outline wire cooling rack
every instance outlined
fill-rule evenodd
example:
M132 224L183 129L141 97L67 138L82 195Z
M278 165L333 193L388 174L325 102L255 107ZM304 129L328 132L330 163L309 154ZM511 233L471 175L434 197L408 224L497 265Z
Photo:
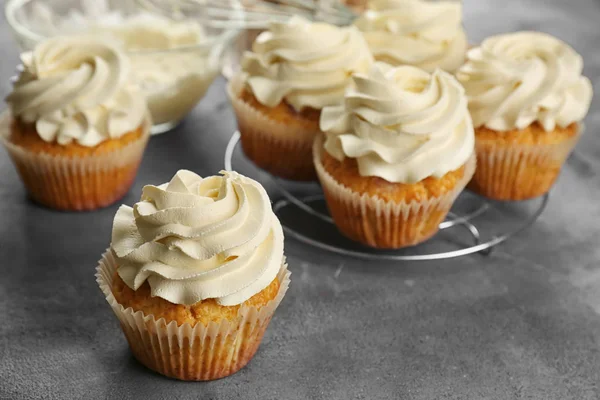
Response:
M424 245L393 251L387 251L372 249L350 241L333 228L333 222L324 205L324 197L320 188L316 183L294 184L271 175L255 167L250 167L260 171L261 180L268 179L271 186L282 195L272 203L274 211L280 218L286 235L314 247L342 255L371 260L418 261L449 259L475 253L489 254L493 248L529 228L543 212L548 202L548 194L540 198L523 202L494 202L467 191L460 195L446 219L439 227L440 231ZM240 135L236 130L227 146L224 158L225 169L230 171L235 169L233 164L234 156L239 147ZM294 210L303 212L311 221L304 217L302 225L309 227L303 231L296 225L281 216ZM302 194L297 194L290 186L296 187L303 186ZM439 250L440 242L453 248ZM327 230L325 235L315 234ZM325 236L326 240L317 236Z

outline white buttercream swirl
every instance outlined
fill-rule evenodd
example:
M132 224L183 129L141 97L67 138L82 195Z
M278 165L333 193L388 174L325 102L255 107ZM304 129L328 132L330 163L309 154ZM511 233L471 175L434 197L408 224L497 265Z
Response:
M336 104L342 100L345 90L351 82L351 74L355 72L366 72L373 61L372 56L360 32L354 27L338 27L323 23L311 23L299 17L293 17L286 23L273 23L268 31L261 33L253 44L252 52L246 52L242 62L242 69L246 76L247 84L259 102L269 107L274 107L284 100L298 112L306 107L321 109L325 106Z
M547 132L554 130L556 126L565 127L573 123L582 121L589 109L593 90L590 80L582 75L583 67L583 59L574 49L558 39L544 33L532 32L519 32L492 37L484 41L481 46L468 51L468 62L458 71L457 76L464 86L469 99L469 106L475 127L485 126L496 131L504 131L525 128L537 120Z
M119 46L108 40L88 36L53 37L40 43L32 53L27 53L22 56L23 70L15 84L13 92L5 99L10 105L13 115L28 123L34 123L39 136L47 142L56 142L63 145L76 141L80 145L91 147L111 138L117 138L138 128L142 123L146 115L146 103L142 94L127 83L129 68L128 59Z
M203 178L190 171L180 170L168 184L144 187L141 200L134 207L122 206L115 215L111 245L119 264L118 274L130 288L136 290L146 281L150 284L152 296L162 297L172 303L189 305L213 297L219 304L228 306L242 303L269 285L275 278L283 262L283 234L281 226L271 207L269 199L263 187L255 181L233 172L223 172L221 176Z
M390 0L383 1L372 1L368 4L370 9L361 15L354 23L364 34L366 40L376 59L394 65L412 65L431 72L437 68L453 72L463 64L468 45L467 38L462 25L462 3L457 1Z
M390 182L414 183L431 176L439 178L465 164L474 152L474 131L467 107L467 100L461 85L452 75L438 69L432 74L411 66L394 67L377 62L368 75L354 75L356 90L349 91L342 106L328 107L323 110L320 121L321 129L326 135L325 150L341 162L345 157L356 158L361 176L377 176Z

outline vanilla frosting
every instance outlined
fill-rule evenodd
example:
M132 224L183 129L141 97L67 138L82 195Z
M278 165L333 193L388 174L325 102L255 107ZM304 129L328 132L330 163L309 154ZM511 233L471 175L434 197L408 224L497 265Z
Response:
M219 72L219 61L216 55L218 44L213 47L199 44L212 40L199 22L190 20L173 20L154 14L141 13L129 16L118 15L118 18L89 22L89 30L101 34L109 34L121 41L128 52L132 68L130 79L136 83L146 98L153 122L159 124L179 121L192 109L205 94Z
M299 17L293 17L286 23L273 23L268 31L261 33L253 44L252 52L245 52L242 62L242 69L245 74L247 85L260 103L269 107L274 107L284 100L298 112L306 107L317 109L338 103L343 99L344 91L351 82L350 76L354 72L366 72L373 61L368 48L360 32L354 27L338 27L323 23L311 23Z
M27 123L35 123L37 133L46 142L56 142L63 145L76 141L80 145L91 147L111 138L117 138L138 128L142 123L146 115L146 102L138 90L128 84L129 63L127 58L119 47L111 41L87 36L75 36L71 37L57 37L46 40L37 45L32 53L26 53L22 56L23 70L15 84L13 92L6 99L14 116Z
M213 47L206 44L215 39L203 27L199 21L192 19L171 19L158 14L137 10L127 14L124 9L112 7L108 0L81 1L80 7L65 14L43 2L32 2L31 7L23 15L29 26L36 26L45 37L86 33L105 37L109 35L119 42L127 51L131 64L130 82L135 83L146 97L153 123L157 125L176 122L182 119L201 99L219 73L220 65L219 55L221 43L215 43Z
M458 1L390 0L369 2L369 10L362 14L354 23L364 34L366 40L372 52L376 59L393 65L412 65L431 72L438 67L452 73L463 64L468 45L467 38L462 25L462 2Z
M126 17L122 16L117 20L113 21L108 20L104 21L100 20L89 21L88 30L93 33L103 34L108 33L117 37L128 51L149 50L162 50L188 46L192 47L197 45L208 37L199 22L188 20L173 20L154 14L142 13Z
M35 26L37 32L46 37L86 33L103 35L110 34L119 38L128 50L161 50L183 46L192 46L197 44L206 37L202 24L194 20L172 19L156 13L146 11L141 8L129 10L125 7L114 7L110 0L89 0L80 2L79 6L72 9L66 14L59 8L43 2L34 2L27 9L23 9L22 17L28 26Z
M168 184L144 187L141 200L133 207L121 206L114 219L111 247L118 260L120 276L129 287L136 290L146 281L150 284L152 296L157 296L176 304L190 305L208 298L214 298L219 304L228 306L240 304L265 288L274 280L283 262L283 234L281 226L271 207L270 201L263 187L259 183L233 172L222 172L222 176L203 178L190 171L180 170Z
M565 127L575 122L580 122L588 112L592 97L592 85L589 79L581 75L583 68L583 58L567 44L547 34L535 32L519 32L492 37L484 41L481 46L468 51L468 62L458 71L457 76L464 86L469 99L469 106L475 127L485 126L496 131L503 131L526 128L535 121L539 122L546 131L553 131L556 126Z
M474 151L474 131L467 107L467 100L461 85L452 75L438 69L432 74L411 66L394 67L378 61L367 75L357 74L353 77L357 88L348 92L343 105L324 108L319 125L326 136L325 149L329 154L340 161L347 157L356 159L361 176L377 176L390 182L403 183L414 183L431 176L439 178L449 172L457 169L466 163Z

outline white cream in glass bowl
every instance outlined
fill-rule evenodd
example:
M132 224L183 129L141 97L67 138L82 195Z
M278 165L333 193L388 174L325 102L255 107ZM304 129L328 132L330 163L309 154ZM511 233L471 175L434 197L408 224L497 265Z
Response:
M14 33L21 51L31 50L39 40L51 36L78 33L88 33L102 35L112 35L124 43L132 62L132 80L140 86L146 96L154 124L152 132L156 134L170 130L178 124L204 96L208 88L220 72L226 48L237 35L236 31L206 27L202 20L201 11L197 7L191 15L180 12L169 15L149 10L142 6L143 2L132 0L8 0L5 9L6 18Z

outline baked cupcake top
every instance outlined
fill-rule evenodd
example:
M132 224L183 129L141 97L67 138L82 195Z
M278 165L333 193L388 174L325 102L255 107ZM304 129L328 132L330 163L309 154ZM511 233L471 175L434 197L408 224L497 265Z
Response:
M458 1L390 0L373 0L368 3L369 10L362 14L354 23L363 33L372 52L376 59L394 65L412 65L431 72L438 67L452 73L463 64L468 45L466 35L462 25L462 2Z
M460 68L457 76L464 86L469 100L469 107L475 127L485 126L491 130L504 131L526 128L537 120L546 131L552 131L557 126L566 127L575 122L580 122L588 112L592 97L592 86L590 80L582 75L583 67L583 59L573 48L558 39L547 34L535 32L520 32L496 36L486 39L480 46L469 51L467 64Z
M106 140L119 137L138 128L142 123L146 115L146 103L143 95L128 83L129 67L128 59L118 45L107 39L89 36L53 37L38 44L34 50L21 56L23 69L14 85L13 91L6 99L14 116L23 122L35 124L36 131L44 141L66 145L74 141L82 146L93 147Z
M452 75L438 69L432 74L412 66L393 67L379 61L371 69L368 75L356 74L353 78L357 89L348 91L343 105L325 108L321 114L320 127L326 136L325 149L329 154L340 161L347 157L356 159L361 176L376 176L395 183L414 183L429 177L439 177L459 168L468 161L474 150L474 133L471 119L467 109L467 100L461 85Z
M281 226L271 207L270 201L263 187L259 183L233 172L222 172L222 175L203 178L190 171L180 170L169 183L158 186L149 185L144 187L141 199L133 208L122 205L114 218L111 247L118 261L118 272L123 281L135 291L147 280L153 296L158 296L172 303L190 305L209 298L214 298L219 304L227 306L241 304L270 284L280 270L283 260L283 234Z
M242 67L247 85L260 103L269 107L276 107L283 99L297 111L307 107L319 110L326 106L339 103L343 98L345 89L352 82L350 77L353 72L366 72L373 61L370 52L360 32L354 27L338 27L323 23L312 23L299 17L293 17L286 23L273 23L268 31L261 33L254 42L251 52L246 52L243 58Z

